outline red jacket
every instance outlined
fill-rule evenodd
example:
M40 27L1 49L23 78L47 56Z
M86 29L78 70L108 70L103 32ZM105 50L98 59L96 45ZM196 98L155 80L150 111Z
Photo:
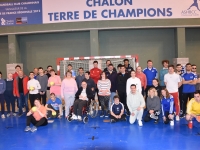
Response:
M94 81L96 85L97 83L100 78L101 73L102 71L98 68L94 68L90 70L90 79L91 77Z
M18 85L19 77L17 77L14 79L13 86L14 89L13 90L13 95L19 97L20 97L19 93L19 89ZM27 83L29 80L30 79L26 76L24 76L23 79L23 87L24 95L25 95L29 92L27 88Z
M142 87L144 87L145 90L147 85L147 80L146 76L143 72L139 73L136 72L136 77L140 79Z
M13 79L16 79L14 78L18 77L18 73L16 71L13 75Z

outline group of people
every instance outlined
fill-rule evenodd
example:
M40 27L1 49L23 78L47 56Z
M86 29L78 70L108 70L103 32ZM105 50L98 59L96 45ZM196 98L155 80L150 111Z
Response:
M195 118L200 122L198 115L200 115L200 76L196 71L196 65L186 64L186 69L184 73L183 72L181 64L177 64L175 69L174 65L169 65L169 60L163 60L162 63L163 67L160 71L158 80L158 73L157 69L153 67L153 62L150 60L147 61L147 67L143 69L139 66L134 70L130 65L128 59L124 59L124 64L119 64L116 69L109 59L106 62L106 67L103 71L98 68L98 61L93 62L93 68L89 71L85 71L81 66L78 70L77 76L71 64L68 65L67 71L63 80L56 73L52 66L47 66L47 71L46 74L42 67L34 68L33 72L29 72L29 77L24 74L19 65L15 67L16 72L13 74L9 73L6 80L1 79L2 74L0 71L0 89L1 115L2 119L11 115L16 116L15 107L15 101L17 98L17 106L19 109L18 115L19 117L23 115L23 109L25 109L27 113L27 126L25 131L36 131L38 126L47 125L47 119L50 117L56 117L61 118L63 114L62 100L64 100L65 106L65 117L68 117L71 106L73 106L73 120L82 120L82 108L90 103L90 101L95 99L95 94L97 95L99 104L101 107L100 117L109 117L110 115L111 122L126 121L126 116L130 116L129 119L130 124L133 124L137 120L139 126L143 126L142 120L148 122L153 118L156 125L159 121L159 115L162 114L164 124L174 125L174 118L178 121L184 117L191 123L192 119ZM4 114L4 99L7 106L7 115ZM31 109L28 108L28 98L30 101ZM145 110L147 111L146 115L142 118ZM30 127L30 122L34 125L31 129ZM12 113L11 114L10 105L12 109Z

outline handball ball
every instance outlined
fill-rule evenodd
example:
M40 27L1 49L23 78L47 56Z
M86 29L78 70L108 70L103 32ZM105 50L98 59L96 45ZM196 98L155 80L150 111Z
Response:
M33 106L31 110L34 112L37 110L37 107L34 106L34 108Z

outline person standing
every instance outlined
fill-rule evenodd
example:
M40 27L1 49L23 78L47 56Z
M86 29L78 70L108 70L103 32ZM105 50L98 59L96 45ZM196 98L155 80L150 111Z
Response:
M106 60L106 69L105 67L103 71L106 72L109 70L109 65L112 64L110 60ZM113 71L117 72L115 67L113 67Z
M76 76L75 80L76 80L78 88L82 87L81 86L81 84L84 78L85 78L84 71L82 67L81 66L78 70L78 74L79 72L78 76Z
M60 76L59 76L55 74L55 70L53 69L51 69L50 74L51 72L51 76L48 80L48 85L50 88L50 93L54 93L56 96L57 97L60 99L61 99L61 80Z
M72 72L72 76L75 80L76 74L76 73L73 69L72 65L70 64L69 63L67 68L69 69L67 70Z
M141 83L140 79L136 77L136 75L135 71L131 71L131 76L127 81L126 86L126 90L127 96L129 94L131 90L130 91L130 87L132 84L136 85L136 88L137 92L141 93L142 92Z
M159 98L161 96L161 92L162 88L159 84L159 83L158 79L153 79L153 86L152 87L156 89L158 96Z
M40 90L39 88L39 98L44 106L46 105L47 94L46 94L48 82L48 79L47 75L44 74L44 71L42 67L39 67L38 70L39 70L39 74L36 79L39 81L41 88Z
M18 98L19 106L19 110L18 117L21 117L23 115L22 112L22 108L23 104L25 104L26 110L27 113L29 109L28 108L28 91L27 84L29 80L29 78L25 75L24 75L23 71L20 70L18 73L18 77L15 78L13 82L14 82L13 84L14 86L13 95Z
M146 76L147 80L147 86L145 91L146 95L147 98L148 95L148 90L153 86L153 82L152 81L156 78L158 78L158 74L157 69L153 67L153 63L152 60L148 60L147 63L147 68L144 69L143 72Z
M34 68L33 72L34 74L34 79L36 79L38 75L38 68Z
M18 73L21 69L21 66L20 65L16 65L15 68L15 73L13 74L13 78L14 80L17 76L18 78Z
M4 94L5 102L6 100L7 112L7 117L12 116L10 115L16 116L15 109L15 98L13 94L13 76L10 72L7 76L7 79L5 79L6 87ZM10 104L12 109L12 115L10 109L10 108Z
M78 89L75 79L72 76L72 75L71 71L67 71L66 73L66 77L64 79L61 84L61 96L63 100L64 98L65 102L65 116L66 118L69 114L70 107L73 105L75 99L75 95Z
M163 60L162 63L163 67L160 71L159 77L160 81L160 86L163 88L167 87L166 86L164 82L164 78L165 74L169 73L168 72L168 68L169 62L168 60Z
M130 72L134 70L129 63L129 60L128 59L124 59L123 61L124 63L125 69L126 67L126 72L130 74L132 73Z
M192 66L192 72L197 76L197 80L196 85L195 87L196 91L200 91L200 73L197 73L197 67L194 63Z
M117 89L116 85L117 77L117 73L114 69L113 64L109 64L108 67L108 69L105 73L107 77L110 81L111 83L111 87L110 92L111 92L109 105L109 109L110 111L111 104L115 103L114 102L114 97L116 94Z
M6 84L5 80L2 79L2 72L0 72L0 96L1 110L1 118L5 118L4 109L4 93L6 89Z
M130 79L130 74L125 72L125 67L126 66L122 65L120 70L122 71L119 73L118 74L117 79L116 83L117 81L117 92L120 98L120 102L122 102L126 111L126 114L129 115L130 115L129 109L128 109L126 100L127 96L126 91L126 84L129 77Z
M52 69L53 69L51 65L47 66L47 71L46 76L47 74L48 80L51 76L50 72L51 70ZM50 99L50 86L47 86L47 92L46 90L47 99Z
M145 96L145 90L147 85L147 81L146 76L142 71L142 69L139 65L136 70L136 77L140 79L141 83L142 91L142 95Z
M129 109L130 113L130 118L129 120L130 124L133 124L137 118L138 124L139 126L143 126L142 119L145 103L144 98L141 93L137 91L137 86L135 84L131 84L130 87L129 86L131 92L127 95L127 105Z
M174 65L169 65L168 68L169 66L168 72L170 73L168 73L164 76L164 80L166 87L167 91L168 89L169 94L173 96L175 106L176 110L176 121L177 121L181 120L179 119L180 111L180 107L179 96L178 89L181 85L182 84L180 79L179 75L174 72Z
M186 113L187 103L187 101L193 98L194 98L195 87L197 79L196 80L196 75L193 73L191 71L192 68L190 63L187 63L186 66L186 74L185 72L182 76L183 92L183 99L181 107L182 106L183 113L180 117L182 118L185 117Z
M27 88L29 91L29 96L31 107L35 106L34 105L34 103L35 99L39 99L39 89L41 89L41 87L39 81L34 78L34 72L30 72L29 75L30 80L29 80L27 84Z

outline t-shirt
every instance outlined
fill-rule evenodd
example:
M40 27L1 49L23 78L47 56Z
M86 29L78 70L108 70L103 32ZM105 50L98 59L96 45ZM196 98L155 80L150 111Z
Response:
M37 111L33 113L33 117L38 121L43 117L41 116ZM42 104L39 109L39 111L43 114L44 114L45 119L46 117L46 109Z
M61 85L54 85L50 87L50 93L55 93L56 96L60 96L61 94ZM61 80L60 76L56 75L55 76L51 76L48 81L48 83L49 85L52 81L54 84L61 84Z
M169 92L169 93L173 93L178 92L178 83L181 82L180 77L178 74L174 73L173 74L167 73L164 77L164 82L168 83L166 85L166 87Z
M112 111L115 115L119 115L120 114L123 109L124 111L124 105L120 102L118 105L114 103L111 105L111 109Z
M153 67L154 68L149 69L151 68L145 68L143 71L144 75L145 74L147 78L147 84L148 86L152 86L152 83L153 79L157 78L157 69Z
M47 104L50 104L55 110L59 110L59 105L61 105L62 104L60 99L58 98L56 98L54 102L52 99L49 99L47 102Z
M195 92L195 85L187 84L183 84L183 93L191 93ZM191 72L189 73L188 74L187 72L183 74L182 77L185 81L193 80L197 80L195 79L197 78L195 74Z

